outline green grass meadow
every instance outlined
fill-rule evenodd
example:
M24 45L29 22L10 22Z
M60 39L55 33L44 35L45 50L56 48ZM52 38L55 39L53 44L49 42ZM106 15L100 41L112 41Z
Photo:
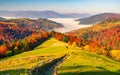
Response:
M58 75L120 75L120 62L116 61L101 55L99 55L92 53L86 51L79 48L68 47L68 49L65 47L69 45L63 42L55 40L57 39L52 38L48 40L34 49L34 50L26 52L16 55L6 58L0 60L0 75L5 74L14 75L18 75L19 71L21 74L19 75L27 75L31 68L32 68L38 64L41 64L41 66L43 62L47 62L48 60L52 60L61 56L66 55L64 54L69 54L70 56L59 66L58 71L57 70Z

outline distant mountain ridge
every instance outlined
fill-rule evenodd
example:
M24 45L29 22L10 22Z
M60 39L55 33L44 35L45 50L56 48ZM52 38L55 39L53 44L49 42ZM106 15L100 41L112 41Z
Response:
M29 18L78 18L87 17L90 15L88 14L83 14L85 13L81 14L74 13L62 14L55 11L0 11L0 16L4 16L13 17L22 17L26 18L24 17Z
M90 16L90 14L82 13L83 14L73 13L68 13L63 15L67 16L65 17L72 18L82 18Z
M40 29L48 31L54 28L64 27L63 26L61 23L57 23L53 21L46 19L38 18L37 20L26 18L20 18L18 19L8 19L3 21L5 22L9 22L16 23L18 26L29 29L29 30L33 29L36 30L40 30Z
M7 20L5 18L1 17L0 16L0 21L2 21Z
M54 28L64 27L63 26L63 25L59 23L57 23L53 21L46 19L44 19L40 18L36 20L32 19L24 18L21 18L17 19L8 19L0 21L0 44L3 44L4 41L8 43L12 42L13 40L17 41L16 40L25 38L26 37L33 34L34 33L39 33L41 31L49 31L53 29Z
M95 15L88 17L76 20L81 22L79 23L81 24L94 24L102 22L106 20L116 20L120 19L120 14L114 13L104 13L96 15Z

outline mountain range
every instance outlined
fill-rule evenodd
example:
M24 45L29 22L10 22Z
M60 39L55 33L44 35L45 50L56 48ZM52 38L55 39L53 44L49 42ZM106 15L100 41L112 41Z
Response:
M75 13L67 13L65 14L59 13L55 11L0 11L0 16L5 17L3 16L10 17L16 17L21 18L19 17L30 18L81 18L90 16L90 14L84 14L86 13L81 14Z
M2 21L7 20L5 18L1 17L0 16L0 21Z

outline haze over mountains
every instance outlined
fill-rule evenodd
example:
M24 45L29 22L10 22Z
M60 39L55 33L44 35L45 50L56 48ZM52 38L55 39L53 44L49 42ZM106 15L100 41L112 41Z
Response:
M67 13L65 14L59 13L55 11L0 11L0 16L7 17L19 17L17 18L21 17L32 18L81 18L90 16L90 14L82 13L83 14L75 13Z
M114 13L103 13L95 15L89 16L91 17L87 17L81 18L83 17L82 13L80 16L80 14L76 14L77 15L75 16L75 14L72 14L74 15L70 14L65 14L69 16L68 18L56 12L52 11L42 11L40 14L38 11L38 14L36 15L41 14L44 16L39 15L42 17L46 18L49 17L53 17L51 18L47 18L50 20L45 19L44 18L42 23L41 21L43 20L38 21L40 20L36 18L36 19L35 20L22 18L23 19L15 19L7 20L8 21L12 22L19 23L19 25L23 25L27 27L28 28L30 28L32 25L32 28L37 27L41 29L48 30L46 31L51 30L55 30L55 31L63 33L68 32L81 28L89 27L93 25L94 24L102 22L108 20L119 20L120 18L120 14ZM30 10L29 13L26 11L21 13L22 15L19 16L18 18L21 16L21 17L25 17L25 13L26 14L27 12L28 14L26 16L27 17L33 17L31 18L35 17L34 18L36 17L34 16L35 14L36 12L34 11L33 11L30 13ZM5 18L0 17L1 22L2 21L6 19ZM78 17L80 18L76 20L77 19L72 17L74 17ZM30 16L30 14L33 14L34 14L33 16L32 15ZM71 15L71 16L72 18L71 19L69 15ZM16 15L14 14L13 14L14 17ZM17 15L19 14L17 13L15 14ZM54 22L49 21L51 20ZM53 18L56 17L58 18ZM37 18L38 16L36 16ZM39 26L36 26L37 25Z

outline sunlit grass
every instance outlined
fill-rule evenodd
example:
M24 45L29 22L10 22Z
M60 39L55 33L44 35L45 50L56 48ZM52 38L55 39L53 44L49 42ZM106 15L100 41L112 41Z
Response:
M120 62L115 61L103 56L91 53L88 52L83 50L79 50L75 49L75 51L71 52L71 57L64 61L64 62L61 67L60 67L58 71L59 75L120 75Z

